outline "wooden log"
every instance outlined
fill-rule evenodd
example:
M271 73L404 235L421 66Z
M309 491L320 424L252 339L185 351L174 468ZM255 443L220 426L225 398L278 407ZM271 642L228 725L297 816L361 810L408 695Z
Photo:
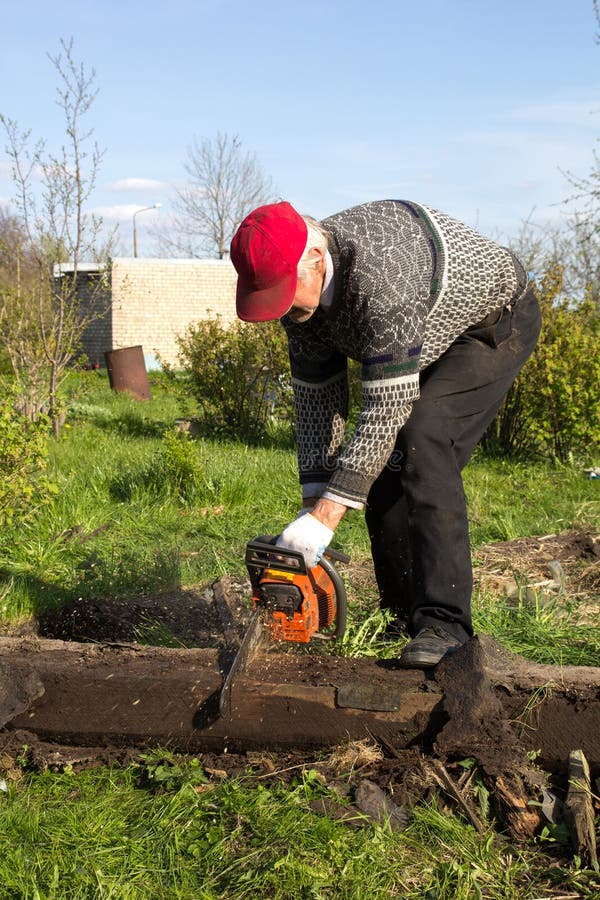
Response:
M565 819L570 830L573 849L580 858L583 866L598 869L598 860L595 827L595 818L592 800L592 792L589 766L584 754L579 750L573 750L569 756L569 785L565 802Z
M260 749L327 748L350 738L380 737L382 745L400 749L417 745L429 751L449 716L442 706L453 684L441 684L444 663L432 672L397 669L388 661L350 659L294 653L267 654L254 661L251 670L234 685L231 716L228 720L218 719L218 701L228 654L212 650L81 644L49 640L0 638L0 662L15 683L22 679L43 686L43 694L36 690L6 727L34 732L40 739L84 747L110 745L126 747L167 746L185 752ZM600 771L600 669L538 667L503 652L491 639L476 638L452 657L455 666L461 657L475 684L481 673L472 668L473 647L498 700L497 712L513 721L530 705L531 695L547 684L557 685L536 708L535 727L524 728L524 747L542 751L541 759L564 761L572 748L582 748L594 771ZM569 725L556 731L554 717L564 716ZM460 705L454 705L452 715L460 715Z
M0 663L0 728L5 724L15 718L18 714L27 710L35 700L44 694L44 686L34 671L15 670L9 665Z
M0 661L9 663L12 679L35 672L43 685L44 693L10 721L10 728L30 730L43 739L84 746L108 744L120 746L166 745L183 751L298 747L313 748L332 746L348 738L359 738L382 729L390 741L404 743L423 729L440 698L439 692L418 693L425 676L420 672L407 673L397 688L400 697L407 690L406 700L400 699L401 710L380 713L353 708L336 709L335 685L348 679L369 682L375 673L384 683L393 673L378 672L371 661L299 657L289 654L268 656L256 661L259 678L246 676L235 685L232 716L227 720L218 719L218 699L224 675L220 654L214 650L92 645L58 641L0 639Z

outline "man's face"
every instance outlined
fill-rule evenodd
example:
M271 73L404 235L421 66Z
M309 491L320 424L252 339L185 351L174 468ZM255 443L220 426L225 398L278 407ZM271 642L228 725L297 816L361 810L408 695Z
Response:
M316 249L312 252L319 257L317 265L313 268L308 270L306 277L298 281L293 303L287 314L295 323L302 323L308 321L319 305L321 293L325 272L325 261L322 253Z

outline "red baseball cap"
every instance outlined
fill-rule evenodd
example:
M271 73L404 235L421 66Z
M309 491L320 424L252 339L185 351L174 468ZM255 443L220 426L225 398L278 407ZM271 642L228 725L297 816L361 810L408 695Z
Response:
M238 274L236 301L237 314L240 319L250 322L260 322L281 318L290 308L294 299L297 283L297 265L306 247L308 231L305 221L287 201L258 207L244 219L233 238L230 250L231 259Z

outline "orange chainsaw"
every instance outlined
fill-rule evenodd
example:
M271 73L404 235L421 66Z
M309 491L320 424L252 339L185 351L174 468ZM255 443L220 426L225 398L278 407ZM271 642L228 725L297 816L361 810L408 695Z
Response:
M226 717L231 715L231 688L236 676L246 671L250 662L265 645L275 641L307 644L314 639L331 641L342 637L346 627L347 601L346 592L341 577L330 560L348 562L349 557L328 547L317 566L307 568L302 552L275 547L275 537L261 536L247 544L245 560L252 588L252 618L223 685L219 705L220 714Z

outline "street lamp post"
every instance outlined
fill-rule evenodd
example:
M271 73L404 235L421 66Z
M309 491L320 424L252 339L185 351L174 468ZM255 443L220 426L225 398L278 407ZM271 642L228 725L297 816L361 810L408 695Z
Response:
M136 216L141 213L147 211L161 207L162 203L155 203L154 205L143 208L136 211L133 215L133 253L135 259L138 255L137 248L137 239L136 220Z

